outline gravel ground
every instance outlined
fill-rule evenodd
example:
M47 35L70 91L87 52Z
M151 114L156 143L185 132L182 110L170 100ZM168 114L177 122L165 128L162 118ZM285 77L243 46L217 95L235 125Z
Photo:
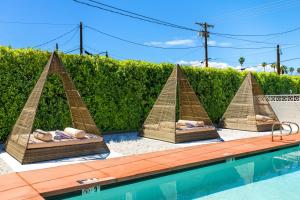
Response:
M5 161L0 158L0 175L5 174L12 172L14 171L7 165ZM3 151L3 144L0 143L0 153L4 152Z
M114 134L104 135L104 139L112 153L112 154L116 155L114 157L129 155L139 154L157 151L159 151L177 148L196 145L200 145L210 143L223 142L219 139L200 141L186 143L176 144L145 138L139 137L137 132L131 132L133 133L128 133ZM237 139L269 135L272 133L270 132L253 132L233 130L223 129L219 129L218 132L221 137L224 141L228 141ZM10 173L14 170L0 157L0 175ZM0 143L0 154L3 153L3 144ZM92 160L88 157L83 157L87 160ZM31 168L30 166L27 167Z
M133 133L114 134L104 135L104 139L108 146L110 150L119 153L123 155L131 155L151 152L177 148L182 147L188 146L199 145L210 143L221 142L221 141L217 139L213 140L200 141L187 143L175 144L152 139L144 138L138 136L137 132L131 132ZM219 129L218 132L221 137L224 141L228 141L238 139L254 137L262 136L271 134L271 132L254 132L234 130L224 129Z

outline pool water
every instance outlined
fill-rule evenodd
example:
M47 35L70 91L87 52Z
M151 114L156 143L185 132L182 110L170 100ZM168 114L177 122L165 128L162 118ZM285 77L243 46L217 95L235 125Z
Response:
M264 200L268 199L273 200L300 200L300 146L289 148L240 159L228 161L223 163L212 165L159 177L109 188L101 188L87 193L85 192L72 196L61 196L57 199L81 200L83 199L94 200L134 200L138 199L145 200L156 200L160 199L173 200L199 199L208 200Z

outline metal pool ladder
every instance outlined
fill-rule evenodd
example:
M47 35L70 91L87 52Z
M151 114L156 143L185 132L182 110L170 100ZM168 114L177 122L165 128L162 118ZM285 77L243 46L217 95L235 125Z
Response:
M275 125L278 125L279 123L280 127L280 140L282 140L283 133L282 132L283 129L282 126L285 125L288 127L289 127L290 131L289 131L288 135L292 134L293 131L291 125L295 125L297 128L297 132L296 130L295 134L298 133L299 133L299 126L298 124L294 122L289 122L287 121L279 122L280 121L273 123L272 128L272 141L274 141L274 129Z

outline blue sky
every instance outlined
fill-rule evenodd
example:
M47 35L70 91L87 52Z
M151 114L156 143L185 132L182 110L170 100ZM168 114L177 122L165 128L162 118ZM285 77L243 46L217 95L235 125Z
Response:
M0 45L10 45L15 48L35 46L51 39L70 30L81 21L86 25L96 28L104 32L129 40L141 43L166 47L189 47L203 44L202 38L198 37L196 32L176 29L133 19L78 4L71 0L11 0L1 2L0 27ZM215 26L210 32L241 34L262 34L275 33L292 29L300 26L300 0L211 0L207 1L201 0L166 0L162 1L156 0L99 0L100 1L124 9L177 24L196 29L200 28L194 22L207 22ZM252 43L211 35L209 45L232 47L267 47L274 46L274 49L225 49L209 48L209 56L216 67L223 67L228 65L238 66L238 58L243 55L246 59L245 66L249 67L258 65L263 62L276 62L276 56L275 43L292 45L283 46L282 53L282 60L298 57L300 48L299 30L291 33L274 36L262 37L240 37L244 39L268 42L275 44L266 44ZM87 50L94 53L107 50L111 56L120 59L135 59L156 62L189 63L198 63L204 59L204 48L199 48L184 50L174 50L154 49L138 46L107 37L85 28L84 33L84 45ZM65 51L79 47L79 32L73 32L58 40L61 50ZM40 22L70 24L60 26L5 23L14 21L23 22ZM300 66L300 59L283 63L296 68ZM56 42L52 42L40 48L50 50L54 48ZM255 69L261 70L259 67Z

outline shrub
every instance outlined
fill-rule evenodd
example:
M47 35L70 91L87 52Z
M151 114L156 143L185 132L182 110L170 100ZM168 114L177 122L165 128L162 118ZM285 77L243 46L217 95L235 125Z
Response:
M100 56L62 55L60 55L66 68L89 109L97 125L102 131L137 130L145 119L173 68L172 64L164 63L158 64L132 60L120 61ZM31 49L13 49L5 47L0 47L0 129L0 140L5 140L12 128L38 78L49 58L50 53ZM198 68L190 67L182 67L187 75L190 82L200 99L212 120L216 123L223 114L246 74L231 69ZM56 130L71 125L71 121L65 94L60 79L55 76L50 76L46 83L40 103L34 126L47 130ZM300 90L299 77L279 76L272 73L254 73L266 94L281 94L293 92L297 94Z

